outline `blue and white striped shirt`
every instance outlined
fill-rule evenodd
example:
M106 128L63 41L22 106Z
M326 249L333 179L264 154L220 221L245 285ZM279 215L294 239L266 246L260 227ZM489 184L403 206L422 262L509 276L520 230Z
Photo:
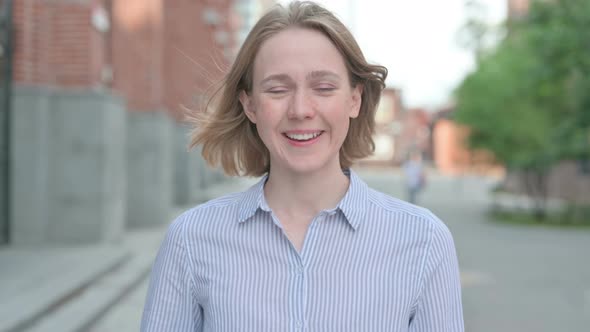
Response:
M336 209L323 211L312 221L306 234L302 251L298 252L288 239L264 198L263 189L266 178L246 191L210 201L185 212L172 223L154 264L140 331L318 331L322 332L335 331L373 332L380 331L464 331L458 265L452 237L447 227L428 210L414 206L371 189L352 171L349 171L350 184L347 192Z

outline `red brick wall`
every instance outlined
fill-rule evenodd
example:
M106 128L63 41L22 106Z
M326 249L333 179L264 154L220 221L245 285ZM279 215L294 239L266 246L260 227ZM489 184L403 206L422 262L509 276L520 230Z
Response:
M223 52L225 46L215 41L215 35L225 30L229 36L227 48L231 48L233 42L229 19L233 1L139 0L114 0L112 8L113 20L113 42L112 46L114 77L113 87L127 97L129 109L135 111L151 111L166 108L177 120L182 118L183 107L197 108L198 96L206 92L212 83L219 81L222 72L228 65ZM204 10L215 10L219 19L219 24L207 24L204 19Z
M211 92L211 86L220 80L223 72L228 68L228 62L224 55L224 49L232 49L234 44L230 17L232 8L232 1L226 0L191 1L167 0L165 4L165 13L164 17L165 29L163 62L164 66L164 103L166 107L177 119L181 119L184 107L195 109L199 108L203 95ZM205 11L210 12L214 9L218 15L219 20L218 24L208 24L204 19ZM220 35L224 31L229 34L228 44L224 46L216 41L216 35Z
M15 45L14 68L14 79L17 83L48 85L66 87L92 87L98 85L109 86L126 98L128 109L134 111L152 111L166 109L179 120L183 111L182 105L196 109L199 96L207 92L212 84L219 81L222 73L229 65L225 51L234 50L234 26L232 26L233 0L89 0L85 1L59 0L14 0ZM92 26L92 13L100 4L110 13L110 31L100 32ZM112 68L112 81L103 76ZM206 11L209 17L214 16L215 20L206 23ZM225 32L226 42L221 40Z
M105 60L104 53L105 47L103 34L94 29L90 23L93 6L101 4L101 0L85 1L78 1L56 0L51 1L31 0L14 0L13 17L15 29L14 78L15 82L27 84L38 84L68 87L84 87L93 86L100 83L100 74Z
M127 108L132 111L156 111L163 107L163 67L162 59L163 37L163 4L164 0L112 0L112 47L111 51L113 64L113 88L127 98Z
M437 168L442 172L452 174L461 172L467 170L469 159L469 154L464 145L467 133L465 128L459 126L450 120L442 119L435 124L433 129L434 161Z
M458 174L466 172L470 172L489 175L502 176L505 171L503 166L498 164L491 152L484 150L471 150L467 148L467 141L470 129L447 119L440 119L435 124L433 128L433 147L434 161L436 166L442 173L449 174Z

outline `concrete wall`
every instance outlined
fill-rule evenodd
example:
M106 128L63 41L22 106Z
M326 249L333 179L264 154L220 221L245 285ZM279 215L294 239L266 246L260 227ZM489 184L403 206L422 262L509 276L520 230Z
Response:
M174 199L174 203L179 206L192 206L202 201L205 197L203 193L207 179L207 168L198 148L188 151L190 129L188 125L176 123L175 128L175 139L173 148L175 155L175 165L174 184L175 188Z
M106 92L61 90L48 88L15 86L13 98L12 175L12 199L11 242L16 245L38 245L56 243L84 243L116 240L121 236L124 224L126 191L125 170L125 124L126 120L123 101Z
M227 179L220 169L213 169L208 166L202 157L200 146L187 152L189 140L190 130L189 125L183 124L175 124L175 140L174 144L175 158L175 164L174 185L175 189L174 196L174 204L178 206L185 207L193 206L203 202L211 198L207 191L211 187Z
M127 201L128 205L127 214L127 222L130 227L147 226L161 224L169 221L173 198L173 191L174 153L171 148L174 140L172 120L163 112L129 112L127 125Z
M7 133L5 131L5 127L8 111L9 110L3 110L0 114L0 245L6 243L8 240L8 229L9 225L6 216L8 212L9 206L7 194L5 188L8 188L9 182L7 174L7 171L9 167L9 158ZM0 86L0 108L4 108L5 97L7 99L6 91ZM1 85L1 73L0 75L0 83Z

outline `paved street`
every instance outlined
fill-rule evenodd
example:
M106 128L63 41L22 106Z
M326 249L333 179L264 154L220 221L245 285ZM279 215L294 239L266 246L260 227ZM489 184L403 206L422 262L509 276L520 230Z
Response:
M488 205L487 188L491 185L491 181L473 177L456 179L432 175L429 179L429 186L423 194L421 203L430 209L447 223L454 236L461 266L466 331L491 332L563 331L567 332L590 331L590 229L567 229L502 225L487 221L485 213ZM92 332L127 331L137 331L147 285L145 279L140 285L102 318L93 328ZM399 173L378 171L374 172L361 172L362 176L375 188L398 197L403 197L403 188Z
M114 308L110 311L99 321L92 328L89 332L134 332L139 330L142 311L148 286L148 279L146 278L139 284L137 288L126 297Z

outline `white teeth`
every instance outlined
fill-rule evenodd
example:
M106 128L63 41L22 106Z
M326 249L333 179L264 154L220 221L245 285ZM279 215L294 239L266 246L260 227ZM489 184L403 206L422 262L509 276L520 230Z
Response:
M316 132L316 133L296 134L286 134L287 137L294 140L303 141L309 140L314 138L320 135L322 133L320 132Z

